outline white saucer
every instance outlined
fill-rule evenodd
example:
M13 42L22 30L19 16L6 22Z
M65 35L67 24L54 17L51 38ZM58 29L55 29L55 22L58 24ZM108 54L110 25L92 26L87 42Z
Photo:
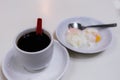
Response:
M99 32L101 36L101 41L96 45L98 46L93 47L95 48L89 49L77 48L70 45L70 44L66 42L66 32L67 32L69 28L68 29L68 24L75 22L81 23L81 24L85 26L90 25L104 24L102 22L96 19L91 18L87 17L75 17L73 18L69 18L61 22L59 26L57 27L56 32L57 40L58 38L59 42L67 48L75 52L80 53L87 54L91 54L101 52L108 48L111 43L112 39L112 34L110 29L108 28L96 28Z
M56 41L54 41L54 54L51 62L50 65L46 68L38 72L29 72L23 68L23 66L21 65L19 60L15 58L15 55L16 57L15 52L16 54L15 49L12 48L7 54L4 59L2 65L2 69L5 76L8 80L59 80L65 72L68 66L69 62L69 56L67 50Z

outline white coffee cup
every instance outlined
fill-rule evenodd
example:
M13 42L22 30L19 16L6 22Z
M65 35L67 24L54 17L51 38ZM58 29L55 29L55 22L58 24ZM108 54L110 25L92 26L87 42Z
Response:
M25 30L19 33L16 38L14 42L15 48L17 52L18 57L21 62L21 63L25 68L26 69L29 71L33 71L42 69L48 66L52 58L53 52L53 41L54 43L52 35L47 30L43 29L43 33L44 33L50 38L50 42L48 46L45 48L39 51L33 52L28 52L21 49L17 46L18 40L24 35L28 33L32 32L36 30L35 28L31 28L26 30Z

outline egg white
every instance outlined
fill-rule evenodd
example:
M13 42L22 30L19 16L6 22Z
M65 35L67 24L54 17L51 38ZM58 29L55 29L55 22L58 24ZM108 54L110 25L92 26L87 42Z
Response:
M96 44L97 44L95 40L96 40L96 36L94 35L99 34L98 30L90 28L83 30L83 31L76 29L73 28L73 29L68 30L66 37L66 41L71 45L74 47L79 48L94 48Z

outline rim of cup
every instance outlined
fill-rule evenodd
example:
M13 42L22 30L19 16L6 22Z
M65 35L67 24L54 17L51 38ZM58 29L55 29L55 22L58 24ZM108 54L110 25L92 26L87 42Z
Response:
M42 29L45 34L50 38L50 42L48 46L43 49L38 51L32 52L25 51L19 48L17 45L18 40L24 35L28 33L32 32L36 30L35 28L30 28L25 30L24 30L19 33L18 34L16 38L15 39L14 44L16 49L21 52L25 54L36 54L41 53L48 49L48 48L52 46L53 42L53 37L51 33L47 30L46 29Z

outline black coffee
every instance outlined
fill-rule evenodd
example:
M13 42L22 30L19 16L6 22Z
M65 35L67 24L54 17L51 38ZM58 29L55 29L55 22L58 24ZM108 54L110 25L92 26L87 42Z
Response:
M18 40L17 45L19 48L25 51L30 52L34 52L39 51L47 47L50 43L50 39L46 34L42 33L42 35L36 35L36 32L31 32L29 33L24 35Z

